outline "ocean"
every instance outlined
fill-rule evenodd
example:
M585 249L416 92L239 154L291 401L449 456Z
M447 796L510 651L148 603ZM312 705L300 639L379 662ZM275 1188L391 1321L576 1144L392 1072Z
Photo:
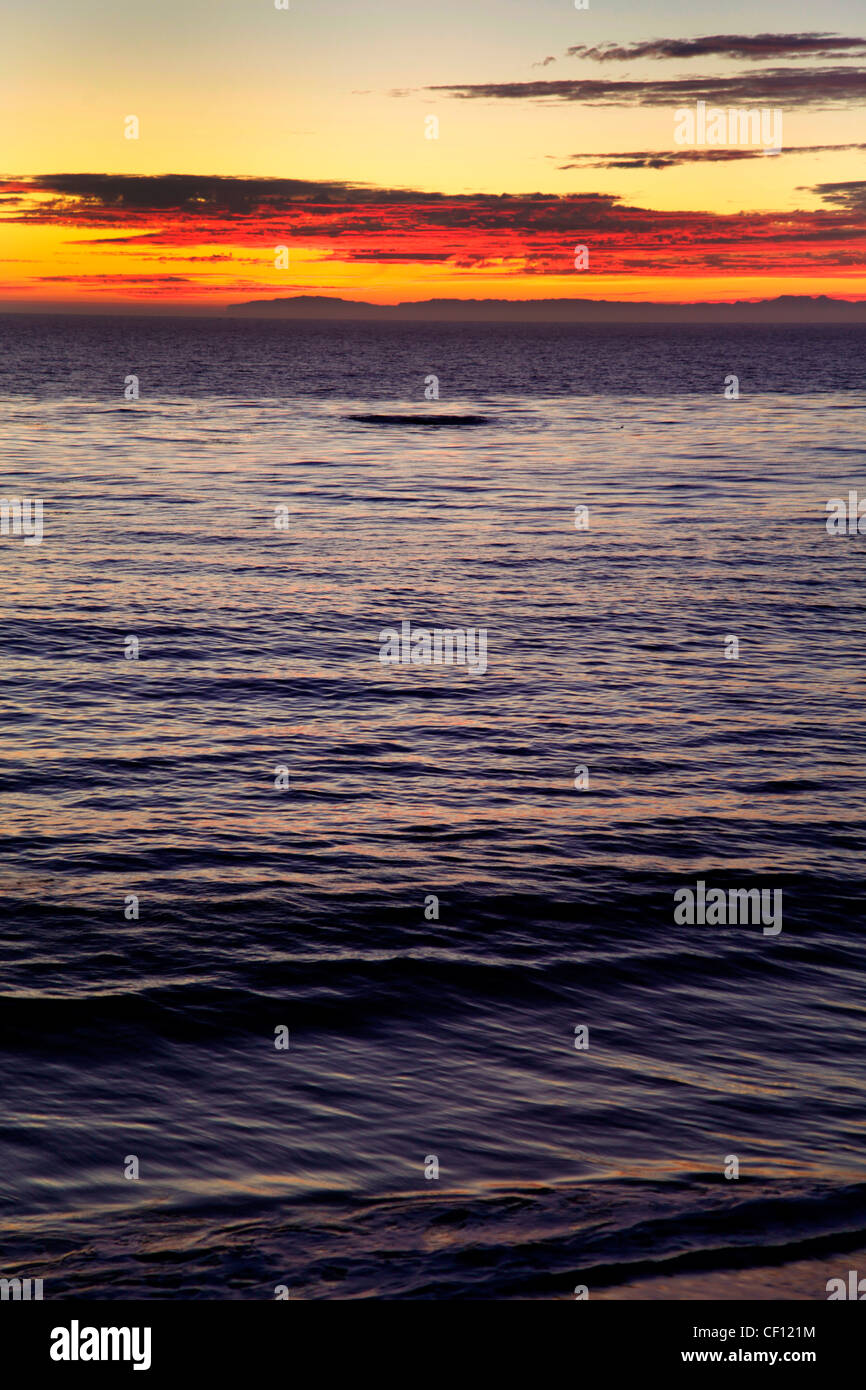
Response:
M0 1276L43 1278L45 1298L405 1299L744 1298L826 1299L826 1280L866 1266L863 611L864 535L828 532L828 502L865 488L866 329L395 325L6 315L0 319L2 495L42 501L42 537L1 536L2 595ZM382 663L384 632L484 631L485 666ZM697 887L780 893L780 923L677 921L675 893Z

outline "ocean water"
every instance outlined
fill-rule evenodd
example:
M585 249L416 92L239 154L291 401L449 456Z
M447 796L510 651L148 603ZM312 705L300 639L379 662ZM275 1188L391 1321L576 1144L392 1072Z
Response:
M1 536L0 1275L43 1277L46 1298L272 1298L279 1284L299 1298L560 1299L586 1284L592 1297L826 1298L825 1283L866 1247L864 873L863 536L827 534L827 500L865 487L866 331L321 325L6 316L0 320L2 495L43 499L43 542ZM783 930L676 923L673 893L696 885L782 890ZM380 633L407 620L417 626L487 630L487 669L380 663ZM390 424L350 418L396 414L480 417L480 424ZM739 375L740 399L723 398L726 374ZM423 398L428 374L439 376L439 401ZM139 376L140 399L123 399L128 375Z

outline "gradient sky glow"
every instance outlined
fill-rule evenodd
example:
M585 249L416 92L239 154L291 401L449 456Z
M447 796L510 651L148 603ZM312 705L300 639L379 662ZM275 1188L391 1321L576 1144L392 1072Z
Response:
M0 171L0 307L60 305L217 308L251 298L314 292L387 302L435 297L576 297L659 300L762 298L788 292L866 299L866 99L866 14L861 3L833 0L805 24L803 7L766 2L721 7L590 0L590 10L575 11L572 0L372 0L291 0L291 10L276 10L272 0L166 0L25 4L0 0L2 167ZM784 152L776 158L745 150L741 159L677 158L673 111L705 94L709 104L782 108ZM606 58L567 49L626 50L658 40L687 40L716 36L694 54L664 45ZM139 140L124 139L124 118L134 113L141 123ZM589 246L590 270L574 270L576 244ZM290 246L289 268L274 267L276 245ZM425 139L425 117L439 119L439 139Z

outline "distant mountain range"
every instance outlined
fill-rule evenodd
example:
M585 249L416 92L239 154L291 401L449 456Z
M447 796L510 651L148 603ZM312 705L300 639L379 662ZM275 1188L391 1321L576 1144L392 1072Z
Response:
M485 300L435 299L391 305L382 305L327 296L300 296L251 301L227 307L226 312L234 316L307 320L324 319L387 321L635 323L799 323L866 324L866 301L851 302L822 296L786 296L754 302L675 304L576 299L514 300L489 299Z

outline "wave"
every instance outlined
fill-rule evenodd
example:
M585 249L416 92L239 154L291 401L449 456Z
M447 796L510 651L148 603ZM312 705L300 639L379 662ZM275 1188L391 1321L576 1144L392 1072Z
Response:
M441 1191L431 1182L424 1191L377 1199L347 1199L342 1193L294 1194L290 1205L237 1192L230 1203L202 1200L185 1210L161 1206L158 1226L145 1214L124 1212L125 1249L120 1259L103 1235L71 1231L61 1241L48 1220L26 1234L13 1233L6 1243L4 1274L44 1277L50 1298L273 1298L276 1284L288 1284L291 1297L320 1299L370 1297L419 1300L573 1298L575 1286L585 1285L590 1297L613 1296L654 1280L761 1270L771 1298L777 1270L804 1265L798 1297L825 1299L826 1269L806 1266L836 1258L835 1273L845 1275L851 1254L866 1248L866 1187L760 1181L728 1183L694 1174L669 1182L614 1180L549 1187L512 1187L486 1193Z

